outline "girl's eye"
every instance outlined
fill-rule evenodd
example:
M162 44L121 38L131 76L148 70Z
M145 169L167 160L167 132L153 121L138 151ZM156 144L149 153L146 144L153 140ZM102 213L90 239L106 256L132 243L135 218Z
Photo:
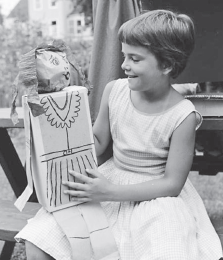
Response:
M123 57L124 61L126 58L133 61L134 62L139 62L140 60L134 57L129 56L131 57L129 57L124 54L123 53Z
M139 59L137 59L133 57L131 57L132 61L135 62L139 62Z

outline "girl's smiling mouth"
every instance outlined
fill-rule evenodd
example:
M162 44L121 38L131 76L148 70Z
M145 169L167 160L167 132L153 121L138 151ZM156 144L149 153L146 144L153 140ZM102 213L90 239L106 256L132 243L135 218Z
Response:
M127 74L128 78L136 78L138 76L128 75Z

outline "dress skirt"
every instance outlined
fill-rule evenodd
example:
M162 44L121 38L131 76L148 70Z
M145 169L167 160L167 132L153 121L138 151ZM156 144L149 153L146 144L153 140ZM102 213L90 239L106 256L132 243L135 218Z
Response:
M188 179L182 191L178 197L172 197L158 198L150 201L138 202L105 202L101 203L113 232L120 254L122 260L199 260L218 260L222 255L220 243L219 239L207 215L206 210L202 201L189 179ZM68 240L54 218L52 214L41 208L36 216L30 220L28 224L16 237L16 241L28 240L58 260L71 260L71 251ZM115 168L112 158L98 169L111 181L116 184L123 185L138 183L161 177L154 176L152 177L145 174L137 174Z

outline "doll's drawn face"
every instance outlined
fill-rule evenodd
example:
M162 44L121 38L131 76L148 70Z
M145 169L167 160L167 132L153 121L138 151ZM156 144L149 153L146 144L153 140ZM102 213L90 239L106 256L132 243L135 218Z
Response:
M66 57L66 54L62 52L57 52L42 50L40 50L37 55L36 63L37 65L38 90L39 93L48 92L53 92L62 90L65 87L69 86L70 82L70 65Z
M55 66L61 66L62 71L64 68L63 76L64 74L65 80L69 81L70 80L70 76L69 63L66 58L66 55L62 53L51 52L51 55L49 61L49 62L53 65L49 67L53 70L52 71L54 70L53 64Z

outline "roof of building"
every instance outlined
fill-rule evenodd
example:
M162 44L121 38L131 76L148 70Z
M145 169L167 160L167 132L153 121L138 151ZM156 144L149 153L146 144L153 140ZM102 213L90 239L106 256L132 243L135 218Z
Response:
M77 6L75 9L73 6L73 10L72 8L71 12L68 13L67 17L78 14L82 13L82 7L81 6Z
M20 0L17 4L12 10L7 17L8 18L15 18L21 21L27 21L28 19L28 0Z

